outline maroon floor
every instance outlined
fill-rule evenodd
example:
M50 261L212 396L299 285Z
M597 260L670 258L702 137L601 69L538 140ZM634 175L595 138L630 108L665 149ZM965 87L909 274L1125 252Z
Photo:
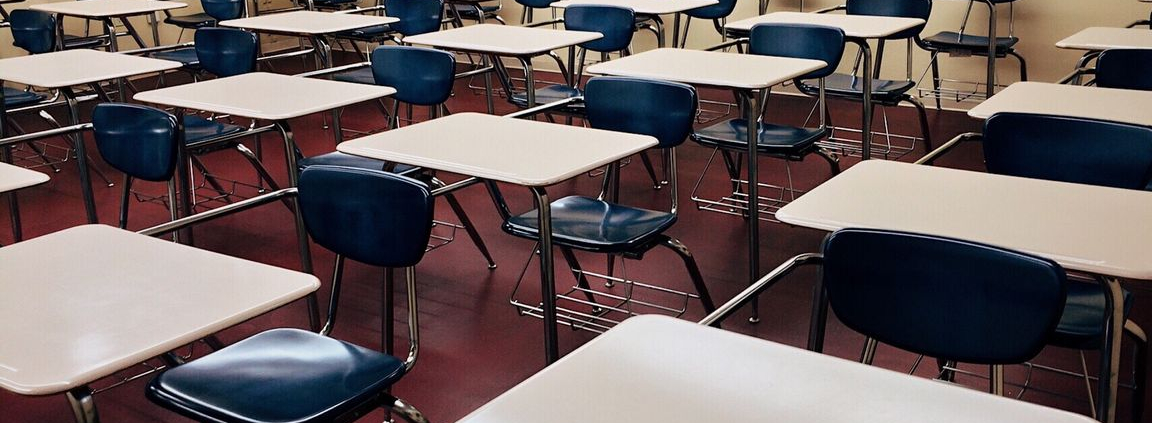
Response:
M498 217L483 189L474 188L458 193L500 266L490 271L466 237L428 254L418 269L422 340L419 366L395 388L396 393L421 409L435 422L453 422L543 367L541 322L518 315L507 301L532 244L501 233ZM695 210L688 196L711 151L688 142L680 150L681 219L670 233L685 242L697 257L711 292L718 301L726 301L746 285L745 222L736 217ZM252 260L298 269L290 215L283 207L271 206L206 224L196 230L196 246ZM812 270L803 270L771 290L761 301L762 323L746 324L747 310L725 325L728 329L795 346L803 346L808 327ZM49 183L20 193L26 237L33 237L84 223L74 165L67 162ZM367 346L379 346L379 270L353 263L347 275L341 317L333 336ZM149 403L143 396L144 378L96 395L96 400L105 422L184 421L175 415ZM767 270L794 254L815 251L824 233L772 223L762 223L761 266ZM70 421L71 414L64 396L26 397L0 392L0 422ZM1034 386L1056 392L1049 394L1029 389L1024 399L1088 414L1082 381L1037 371L1031 378ZM683 289L690 286L681 264L669 253L655 250L644 261L627 263L629 276ZM228 343L274 326L306 327L304 305L298 302L221 333ZM666 208L666 192L652 190L639 163L626 167L623 197L631 204ZM334 150L330 131L323 129L320 115L292 121L300 147L308 156ZM961 114L930 112L929 118L937 145L961 132L978 129L978 123ZM861 337L832 322L826 352L850 360L858 356ZM221 174L252 181L251 173L233 152L217 152L203 158L208 167ZM800 122L808 112L810 101L777 95L769 112L783 122ZM799 187L810 187L830 176L826 164L816 157L791 167ZM130 229L140 229L165 221L166 211L156 204L133 202ZM373 106L360 105L345 111L345 127L361 129L383 126ZM115 224L120 188L96 187L101 223ZM449 104L453 111L482 111L484 102L461 82ZM1152 292L1145 286L1130 286L1138 294L1135 321L1152 328ZM553 195L596 192L599 180L583 176L550 189ZM878 366L906 370L916 357L882 346ZM980 169L979 151L969 147L940 162L944 165ZM275 138L265 141L266 164L283 181L282 149ZM1050 349L1038 361L1075 368L1079 361L1074 352ZM561 330L561 352L567 352L592 338L593 333ZM890 110L894 128L918 130L911 109ZM857 123L857 104L839 102L833 111L837 123ZM313 245L317 274L324 281L331 272L331 253ZM504 191L516 208L526 209L532 200L524 190L509 186ZM761 166L776 181L784 181L784 165L778 160L762 159ZM726 186L720 173L712 173L703 184L707 192L717 193ZM536 298L538 282L531 271L521 298ZM1120 421L1128 421L1129 392L1120 391ZM1023 381L1027 369L1018 366L1010 370L1010 381ZM586 267L604 267L602 258L581 256ZM695 320L703 315L698 304L692 304L684 319ZM112 175L118 186L121 178L96 158L96 167ZM709 90L704 97L726 101L728 94ZM13 242L6 225L0 231L0 244ZM960 382L982 388L983 380L965 376ZM142 189L160 194L163 186L140 184ZM513 110L504 100L496 100L501 113ZM560 272L558 284L572 284L572 278ZM453 218L443 206L438 212L446 221ZM8 222L7 206L0 211L0 221ZM197 345L194 354L204 354L205 346ZM1089 354L1088 362L1094 370L1095 354ZM44 272L51 272L54 263L45 263ZM922 145L907 161L923 153ZM918 373L928 376L932 370L923 368ZM1126 350L1124 371L1131 360ZM25 117L29 127L40 127ZM843 159L844 166L857 160Z

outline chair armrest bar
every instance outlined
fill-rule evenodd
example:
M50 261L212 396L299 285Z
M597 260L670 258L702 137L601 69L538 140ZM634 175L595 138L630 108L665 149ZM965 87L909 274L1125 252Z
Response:
M564 22L563 18L559 18L540 22L534 22L523 25L523 27L537 27L545 25L555 24Z
M431 190L431 196L438 196L450 193L484 181L482 179L475 177L470 177L450 184L443 185Z
M385 7L382 5L377 6L373 6L361 8L350 9L333 12L330 13L343 14L358 14L371 12L376 11L384 11Z
M823 258L821 254L815 253L805 253L793 257L770 272L743 291L698 322L702 325L718 327L721 322L729 317L737 310L749 302L756 299L762 292L771 287L782 278L800 266L812 264L821 264Z
M502 117L513 118L522 118L560 108L583 101L583 97L573 97L554 102L522 110L505 115Z
M843 4L835 6L817 10L810 13L815 13L819 14L828 13L841 10L846 10L846 4Z
M276 53L264 56L258 57L257 60L259 62L272 60L299 56L306 55L314 53L315 49L311 47L302 49L291 51L283 53Z
M73 125L56 128L30 133L12 136L0 139L0 146L6 146L38 140L39 139L65 135L77 132L88 130L92 128L91 122Z
M928 153L913 164L932 165L937 158L939 158L961 143L969 141L978 141L982 140L982 134L973 132L961 134L932 151Z
M733 40L727 41L723 43L712 46L704 49L706 51L714 51L742 44L747 44L749 39L747 38L739 38Z
M297 195L298 191L296 187L282 189L203 212L172 221L136 232L148 236L159 236L189 227L193 225L242 211Z
M150 53L173 50L189 47L194 47L195 43L193 41L179 44L162 46L150 47L118 52L122 54L139 55Z

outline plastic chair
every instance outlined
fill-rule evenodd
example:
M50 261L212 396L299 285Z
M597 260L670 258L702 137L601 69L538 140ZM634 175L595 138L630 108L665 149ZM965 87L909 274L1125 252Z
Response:
M8 19L15 45L33 54L49 52L57 49L56 17L50 13L27 9L12 10ZM88 37L65 34L62 43L64 49L92 48L104 45L104 41L99 37Z
M878 342L916 353L953 361L991 365L990 391L1003 396L1003 365L1025 362L1038 354L1051 336L1064 308L1066 279L1064 269L1050 260L968 241L919 234L865 229L844 229L827 236L823 246L822 285L831 309L843 324L868 338L860 361L871 364Z
M178 41L182 38L184 30L189 29L195 30L200 28L217 26L219 21L237 19L247 15L247 2L243 0L200 0L203 12L187 15L175 16L166 11L167 16L164 23L180 27L181 31L177 39Z
M692 9L682 12L687 18L685 21L685 26L683 38L679 47L684 48L686 44L691 23L693 18L711 20L715 29L721 38L721 42L726 41L725 30L726 18L733 13L737 0L720 0L717 4Z
M527 92L513 93L508 100L520 108L527 108L575 97L580 97L582 93L578 86L582 78L585 58L588 51L601 53L602 60L607 60L607 53L618 52L627 55L633 36L636 15L631 8L606 5L574 5L564 9L564 30L597 32L602 34L603 38L579 44L575 63L571 72L571 79L573 86L562 84L549 85L541 88L527 87L535 90L535 105L528 105ZM578 106L564 109L570 113L582 113ZM532 86L532 81L527 82Z
M619 166L611 165L604 189L598 197L568 196L551 202L551 220L554 244L558 246L577 278L578 291L583 292L588 302L609 311L629 313L624 305L604 305L596 302L597 291L591 291L587 278L591 274L582 270L572 251L576 250L639 259L656 245L668 248L680 256L686 266L697 295L681 293L684 299L698 297L706 311L711 312L715 307L694 259L688 249L680 242L664 233L677 221L678 200L675 173L675 150L690 134L697 106L697 97L694 88L684 84L619 77L597 77L589 80L585 97L588 123L593 128L653 136L659 142L655 148L667 151L671 170L671 208L666 212L633 207L611 201L613 180ZM501 198L497 198L501 213L505 219L503 226L505 232L524 239L539 240L539 233L536 209L512 216ZM569 314L567 321L575 328L606 328L597 322L603 315L581 324L582 316ZM623 277L629 290L646 286ZM529 310L535 305L512 300L523 310ZM655 288L668 294L669 288ZM607 298L621 298L606 294ZM610 264L608 274L613 274Z
M802 161L810 154L816 154L828 162L834 175L840 172L839 164L816 144L830 133L825 121L826 107L823 87L825 78L834 72L843 55L845 40L844 32L838 28L801 24L759 24L752 28L749 39L749 54L820 60L829 65L801 76L797 79L817 79L818 112L820 123L818 128L798 127L758 122L758 153L765 156L784 159L786 164L791 161ZM692 139L705 146L714 148L714 154L721 153L732 181L740 180L740 166L742 154L747 151L747 139L748 124L746 119L738 118L721 122L698 130L692 134ZM720 201L706 199L697 195L694 188L692 198L700 208L717 211L716 206L721 206ZM732 188L734 197L740 195L741 187L735 181ZM710 166L701 171L700 181L707 173ZM795 195L795 189L790 186L786 188Z
M988 59L984 98L992 96L995 90L996 82L996 59L1012 56L1019 61L1021 82L1027 80L1026 60L1014 50L1014 46L1018 43L1019 39L1014 36L1014 0L969 0L964 19L958 31L944 31L922 39L918 44L922 48L932 53L930 64L932 72L933 88L936 94L936 107L940 110L941 82L945 80L940 77L938 54L943 53L960 55L988 57L991 50L993 57ZM981 3L987 6L989 11L989 32L983 36L965 34L966 27L974 3ZM997 6L1005 3L1009 4L1009 31L1007 37L996 36L997 14Z
M1152 50L1132 49L1116 49L1103 51L1097 59L1095 74L1095 82L1097 86L1105 88L1113 88L1152 91Z
M387 172L316 165L300 173L299 201L304 222L314 240L337 254L328 321L322 334L332 330L345 257L387 269L406 267L409 343L408 355L405 360L338 340L296 329L274 329L256 335L197 360L162 372L147 387L147 397L157 404L193 419L216 422L348 422L378 407L389 407L412 423L427 422L418 410L388 393L389 388L411 370L417 359L419 338L417 296L413 267L421 260L431 228L434 203L427 186L417 181ZM389 269L384 288L389 302L382 304L386 343L390 345L393 280Z
M533 22L533 13L534 9L551 9L551 5L559 0L516 0L516 2L522 6L522 14L520 23L523 25L528 24ZM552 12L553 19L557 18L554 8Z
M452 53L428 48L405 46L381 46L372 51L370 71L375 84L393 87L398 91L392 96L393 102L392 111L382 110L389 119L389 129L399 126L400 120L398 116L402 104L428 107L431 120L448 112L444 103L451 95L455 77L455 57ZM337 152L332 152L298 160L299 168L304 169L317 165L334 165L364 169L385 170L408 174L437 187L443 184L431 173L414 173L420 170L389 162ZM496 266L482 239L462 207L452 193L444 195L471 239L488 263L489 269Z
M919 25L878 40L875 50L871 99L873 104L893 108L903 101L916 107L926 151L931 151L933 147L925 108L920 101L909 93L918 83L912 79L912 47L916 42L925 25ZM844 7L846 14L851 15L917 18L928 21L933 6L931 0L848 0ZM888 40L907 40L907 58L905 79L897 80L879 79L885 45ZM861 78L854 74L858 67L854 66L852 74L833 73L826 78L826 94L835 98L863 101L862 82ZM814 96L818 94L818 88L802 80L797 83L797 88L806 94ZM885 128L888 119L885 115ZM837 147L846 147L838 143Z
M501 24L507 24L499 14L502 9L502 4L500 0L495 0L495 2L485 2L465 1L455 2L449 1L448 4L452 11L453 19L458 26L462 26L462 21L467 20L487 23L491 20L495 20Z
M444 0L385 0L384 3L388 16L399 19L399 22L383 25L379 25L343 32L336 34L337 38L351 40L357 54L364 54L355 41L379 43L386 41L391 41L403 45L403 37L438 31L441 27L444 14ZM374 84L375 80L371 69L363 68L334 75L334 79L341 81L368 84Z
M985 121L983 145L988 172L1015 176L1146 191L1152 179L1152 128L1142 126L1078 118L1016 113L999 113ZM1106 292L1102 284L1074 282L1069 284L1067 303L1059 324L1049 341L1050 345L1083 350L1099 350L1105 341L1107 316L1105 298ZM1125 332L1135 343L1133 421L1141 421L1147 369L1147 338L1143 330L1131 320L1125 320ZM1125 290L1123 305L1126 319L1132 302L1132 295Z

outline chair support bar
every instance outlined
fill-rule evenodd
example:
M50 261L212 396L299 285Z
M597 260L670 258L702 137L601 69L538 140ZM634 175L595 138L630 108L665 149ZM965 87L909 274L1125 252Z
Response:
M139 234L150 236L158 236L173 232L210 220L225 216L290 197L295 197L298 193L298 189L294 187L282 189L196 214L138 231Z
M703 325L719 327L720 323L736 312L739 308L756 299L765 290L775 285L776 282L800 266L814 264L822 264L823 256L817 253L805 253L793 257L770 272L743 291L698 322Z
M962 142L973 141L978 141L982 140L982 134L973 132L961 134L932 151L928 153L913 164L932 165L934 161L950 151Z
M538 106L503 115L503 117L510 118L520 118L527 117L546 112L555 109L559 109L572 104L583 102L583 97L572 97L569 98Z
M84 123L56 128L4 138L0 140L0 146L5 146L34 141L39 139L66 135L91 129L93 125L90 123Z
M346 65L306 72L292 75L299 77L312 77L328 75L348 71L370 66L371 66L371 62L366 61Z

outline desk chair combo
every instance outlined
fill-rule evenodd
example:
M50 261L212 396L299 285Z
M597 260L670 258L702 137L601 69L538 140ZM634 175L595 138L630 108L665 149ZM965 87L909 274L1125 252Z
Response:
M414 367L419 351L419 318L414 266L422 259L432 224L434 201L426 184L390 172L316 165L301 172L298 188L301 211L310 236L319 244L338 254L327 321L321 335L296 329L275 329L263 332L194 361L164 371L150 382L145 393L153 402L196 421L248 423L265 422L345 422L354 420L379 407L391 409L411 423L427 422L418 410L389 393L389 389ZM344 258L386 268L381 320L384 327L384 354L326 336L334 326ZM406 359L391 356L393 268L405 268L409 346Z
M523 25L529 24L533 22L533 15L534 9L552 9L552 19L555 20L557 18L555 9L550 6L558 0L516 0L517 3L521 5L522 9L520 24Z
M834 73L843 55L845 44L845 33L839 28L800 24L759 24L752 28L749 37L749 54L819 60L825 62L828 66L797 77L796 84L803 80L816 80L817 112L820 125L815 128L780 125L761 121L756 123L758 134L757 150L760 155L783 159L790 175L790 162L803 160L811 154L815 154L828 162L832 175L840 172L838 161L817 144L831 132L826 122L825 79ZM745 182L740 174L747 146L748 121L737 117L697 130L692 135L692 139L704 146L713 148L713 153L693 188L691 197L699 209L749 217ZM719 199L705 198L699 188L717 156L721 157L731 185L730 193ZM789 180L787 187L766 185L757 181L764 188L776 191L780 194L773 198L761 198L758 214L766 212L770 215L756 218L772 220L771 214L796 196L798 192Z
M685 23L684 35L678 48L685 48L691 23L693 18L700 19L711 20L715 29L721 37L721 42L726 41L727 39L724 28L727 19L733 12L737 2L736 0L721 0L716 4L688 10L682 13L686 16Z
M617 203L619 165L609 165L602 192L596 197L573 195L551 202L552 241L560 250L576 278L576 286L554 299L571 307L558 307L558 323L574 328L602 332L618 321L643 310L679 315L686 311L688 299L698 299L708 313L715 308L694 258L684 244L665 233L677 220L678 202L675 166L675 150L690 134L697 106L696 91L689 86L677 83L617 77L594 77L587 82L584 98L588 124L593 128L653 136L658 142L657 148L667 151L671 173L670 194L671 206L670 211L656 211ZM582 268L573 251L583 251L639 260L657 245L674 251L684 262L696 293L679 292L668 287L650 285L633 280L621 266L621 274L614 275L611 266L606 274L598 274ZM503 229L512 236L539 241L537 210L513 215L497 189L492 189L498 208L504 219ZM522 314L540 316L539 304L518 300L517 291L524 278L522 273L510 301ZM592 289L588 277L602 278L610 285L621 284L621 289L609 292ZM682 301L673 305L655 304L646 299L657 295Z
M921 98L932 96L936 99L936 108L940 109L940 98L949 97L956 101L974 100L979 101L992 96L999 84L996 72L996 60L1012 56L1019 62L1019 81L1027 81L1027 69L1025 59L1013 49L1020 39L1014 36L1014 5L1017 0L968 0L965 15L958 31L944 31L924 38L918 43L920 47L931 52L932 91L921 90ZM987 58L985 82L968 82L941 78L938 58L941 53L962 57L974 56ZM987 35L974 35L966 33L967 26L974 3L980 3L987 6L989 13ZM1008 35L1004 37L997 35L997 6L1007 3L1009 10L1009 22ZM954 83L955 87L946 87L944 83Z
M478 23L484 23L493 20L503 25L507 22L498 14L502 9L502 5L501 0L449 0L446 5L452 10L452 18L457 26L463 26L463 20L474 21Z
M401 122L398 116L402 104L408 107L408 117L411 121L411 105L428 107L430 120L448 113L444 103L451 96L455 75L455 56L448 52L420 47L387 45L378 47L371 53L371 65L368 70L372 79L369 83L393 87L397 92L392 95L393 105L391 112L382 106L383 115L388 121L388 129L397 128ZM330 165L395 172L416 178L438 187L444 185L433 174L420 169L334 151L316 156L300 159L298 163L301 170L318 165ZM460 221L460 225L437 221L437 225L448 225L453 230L463 228L484 257L490 270L496 265L485 244L461 205L451 192L443 196ZM429 247L434 248L452 241L451 237L444 238L437 235L433 237L441 243ZM344 74L336 74L335 79L340 80ZM348 82L364 82L357 78Z
M180 28L177 44L182 38L185 30L195 30L207 27L215 27L219 21L235 19L246 17L248 13L246 0L200 0L203 12L187 15L172 15L169 11L165 11L166 17L163 22Z
M925 23L877 40L875 55L871 99L873 106L882 106L882 112L901 103L907 103L916 107L921 131L921 137L895 134L889 127L886 112L882 114L884 130L874 132L872 154L888 158L899 157L913 150L918 140L923 140L926 151L931 151L932 145L925 107L918 99L909 93L918 83L912 79L912 46L917 43ZM932 8L932 0L849 0L843 5L825 11L842 10L848 15L916 18L928 21ZM834 98L863 101L861 80L857 73L861 58L858 54L851 74L833 73L826 78L826 94ZM906 73L904 79L883 79L879 78L886 42L906 40ZM846 154L857 152L861 149L858 141L839 138L836 131L854 131L842 128L835 128L825 146L839 150ZM818 96L818 87L800 79L796 87L802 92L811 96ZM882 147L875 136L879 137L885 141ZM907 145L900 145L897 141L906 141Z
M382 43L388 40L403 46L405 37L437 31L441 28L444 16L445 5L443 0L384 0L383 5L389 16L400 20L390 24L372 26L338 33L334 36L340 40L349 40L357 53L368 58L367 50L362 50L356 42L375 43ZM362 68L334 74L334 79L342 81L369 84L375 83L372 71L368 68Z

